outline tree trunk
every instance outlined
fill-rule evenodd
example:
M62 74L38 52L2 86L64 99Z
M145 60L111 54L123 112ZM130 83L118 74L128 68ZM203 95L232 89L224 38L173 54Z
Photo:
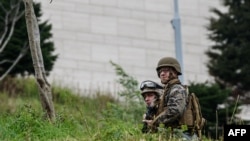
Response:
M25 14L27 29L29 40L29 44L35 72L36 81L38 85L39 89L39 93L42 106L47 118L49 118L50 121L54 122L55 120L55 112L53 103L52 98L52 94L50 85L46 79L45 71L44 67L43 58L40 46L40 36L39 29L36 16L34 12L33 4L33 0L23 0L25 5Z

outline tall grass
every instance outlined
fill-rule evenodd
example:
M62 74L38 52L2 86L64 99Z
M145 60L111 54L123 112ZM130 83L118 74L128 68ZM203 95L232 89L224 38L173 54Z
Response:
M0 111L0 140L3 141L176 141L180 139L176 138L168 138L169 131L162 129L160 133L154 134L142 134L141 131L142 125L141 121L145 106L138 90L138 82L132 77L125 73L123 69L118 65L112 63L116 70L118 78L118 82L124 88L117 94L124 100L118 100L109 95L98 93L92 97L80 96L74 93L69 88L52 87L53 101L55 106L56 116L56 123L51 123L44 118L43 113L38 94L38 90L34 79L30 78L26 79L12 79L8 81L7 87L1 87L0 92ZM209 139L204 139L204 141L209 141ZM13 85L10 88L8 85Z

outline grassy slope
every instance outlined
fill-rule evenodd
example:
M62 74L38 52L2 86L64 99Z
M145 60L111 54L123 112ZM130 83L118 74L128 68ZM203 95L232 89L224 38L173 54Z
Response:
M114 120L113 117L108 117L110 112L120 112L115 110L117 101L107 95L102 95L98 94L92 98L86 97L80 97L73 93L69 89L53 88L53 94L54 102L57 118L56 123L52 124L44 120L38 93L34 80L25 80L19 87L20 82L15 82L14 87L10 87L11 89L3 90L6 92L1 92L0 97L1 101L0 106L1 111L0 118L0 140L103 140L103 138L108 138L112 136L119 138L122 138L123 134L115 132L119 131L123 131L119 129L127 126L130 127L135 126L130 123L126 125L126 122L118 124L121 120ZM105 128L105 126L112 127L107 124L111 122L117 122L117 124L111 128ZM109 135L116 129L120 130L114 132L115 135ZM120 115L124 113L116 113Z
M37 87L34 80L26 79L28 80L20 80L8 89L2 90L6 92L0 92L0 100L1 98L0 107L1 112L0 115L0 140L7 141L31 141L35 140L44 141L105 141L141 141L145 140L158 141L174 141L174 139L168 139L164 138L164 135L154 134L146 135L141 133L140 128L141 130L142 125L140 121L143 110L135 103L130 103L129 106L125 106L110 96L97 93L93 98L87 97L81 97L71 92L71 90L63 88L52 88L54 102L57 118L56 122L52 124L45 120L44 120L40 102L39 99Z

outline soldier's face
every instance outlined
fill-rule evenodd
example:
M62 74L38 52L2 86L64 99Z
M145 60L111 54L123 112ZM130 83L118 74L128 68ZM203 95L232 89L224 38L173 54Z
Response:
M145 93L144 96L144 100L148 108L149 107L153 107L155 105L156 97L155 93L151 92L147 92L149 93Z
M168 67L164 67L159 70L159 74L161 81L161 83L165 84L169 81L171 69Z

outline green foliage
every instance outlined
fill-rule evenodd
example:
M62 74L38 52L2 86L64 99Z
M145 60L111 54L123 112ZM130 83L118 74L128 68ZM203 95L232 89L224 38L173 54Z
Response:
M34 70L33 63L31 56L31 54L28 47L29 46L27 30L26 26L25 15L23 14L21 18L16 22L12 37L11 38L3 52L0 53L0 60L12 60L0 65L0 74L4 74L8 68L12 65L13 62L21 51L24 46L28 49L25 55L18 63L9 74L11 75L22 74L20 75L30 74L34 74ZM57 58L57 55L53 55L54 47L54 43L50 40L52 37L51 28L52 30L52 25L48 23L48 21L41 22L41 19L40 21L42 15L41 10L41 4L39 3L34 3L34 10L38 21L40 33L40 44L44 62L44 66L47 76L52 69L54 64ZM4 0L0 0L0 2L6 10L10 9L11 2L14 5L13 0L9 1ZM20 9L17 14L24 12L24 5L21 1ZM3 10L1 10L0 15L0 19L3 19L6 14ZM4 21L0 20L0 27L4 27ZM0 38L3 34L4 33L0 31ZM15 10L11 11L13 16ZM11 26L10 22L7 26L9 27ZM7 17L11 19L11 16Z
M15 114L11 115L9 114L1 115L0 125L4 127L2 131L1 129L1 134L0 139L3 140L11 140L15 141L24 140L34 140L45 141L49 139L53 140L62 140L65 138L78 139L73 136L78 136L78 137L83 133L78 131L76 131L82 129L81 124L79 127L79 124L77 120L73 118L69 118L69 117L60 120L59 116L57 116L57 122L54 124L52 124L48 121L43 119L42 116L42 112L39 110L35 109L29 105L25 105L19 108Z
M62 88L64 89L57 87L53 87L52 89L53 97L53 101L59 104L59 103L63 105L64 104L71 103L77 101L79 101L80 100L78 96L74 95L72 95L72 90L71 90L67 88Z
M1 82L0 80L0 91L7 93L10 97L17 97L21 96L30 98L33 97L38 97L38 88L36 82L36 80L32 78L17 78L9 76L5 77Z
M28 98L33 97L37 97L39 96L38 91L39 93L38 86L35 79L33 78L28 78L24 79L20 78L15 80L18 80L18 84L22 86L23 90L22 91L26 93L20 94L21 96L30 97Z
M225 87L229 85L230 86L238 86L245 91L249 91L250 89L248 85L250 82L250 75L249 71L250 67L250 60L247 58L250 53L250 39L249 41L250 35L250 28L249 30L250 22L250 11L249 7L250 3L250 0L243 0L245 1L237 0L223 0L223 4L228 10L227 12L223 12L219 9L213 8L211 11L216 14L218 18L213 17L209 19L210 23L207 28L211 32L208 36L210 40L214 41L215 43L206 53L210 59L207 65L210 74L216 78L217 82Z
M118 82L120 84L123 86L124 90L120 92L119 93L120 96L124 96L129 100L135 101L140 100L141 100L140 90L139 92L138 87L138 81L134 78L126 73L121 66L111 61L110 60L111 65L113 65L114 66L116 71L116 75L119 77Z
M107 109L102 112L103 117L100 121L100 122L102 126L100 128L99 126L100 133L99 131L93 140L105 140L109 141L126 140L139 133L141 134L141 128L142 124L141 123L143 111L143 102L140 96L140 92L138 90L138 83L133 77L128 75L120 66L112 62L110 62L115 68L117 76L119 77L118 81L121 86L122 86L122 90L118 93L121 97L121 101L117 103L113 103L109 102L107 104Z
M145 108L145 104L143 99L141 95L139 90L138 81L134 78L126 73L122 68L122 67L115 63L111 61L109 62L114 66L116 71L116 75L120 78L118 78L118 83L121 84L121 85L123 89L117 93L124 99L122 99L125 104L125 109L123 109L124 113L126 113L127 116L132 116L132 119L135 119L135 122L141 121L142 120L142 116ZM126 120L125 118L124 120ZM132 107L134 108L131 108Z
M77 95L67 88L60 88L52 86L52 90L56 114L56 123L51 123L44 118L41 105L39 101L39 96L33 96L38 94L34 79L30 78L31 79L17 80L25 83L24 86L23 93L18 96L10 96L8 93L0 91L0 97L2 101L0 104L1 113L0 114L0 140L6 141L9 140L13 141L26 140L32 140L45 141L49 140L58 141L107 141L137 141L141 140L154 141L178 141L179 137L169 138L171 131L162 127L159 128L159 133L153 134L142 134L141 131L142 125L141 121L145 106L144 104L139 105L139 101L132 101L138 104L136 107L130 105L124 104L124 100L118 101L107 95L102 95L99 91L93 98ZM210 139L204 138L204 141L211 141ZM26 87L30 85L30 87Z
M38 133L40 129L44 127L43 122L40 122L39 120L40 118L38 113L35 113L35 110L30 107L31 106L26 105L19 110L22 111L15 115L16 119L11 121L8 126L7 129L12 129L11 132L13 134L9 134L11 138L16 138L16 139L20 138L24 138L28 137L37 138L38 140L39 136L35 137L33 137L31 136L36 135L37 135L37 131ZM17 134L15 133L21 133L17 136L16 136ZM34 133L36 134L31 134Z
M132 119L130 116L130 119L124 120L124 117L126 117L126 114L123 109L125 109L117 104L113 104L109 103L106 110L103 111L103 116L104 116L102 120L100 120L101 126L100 128L99 126L99 132L96 134L99 136L95 136L94 140L105 140L109 141L126 140L126 138L129 138L129 136L133 136L141 132L140 129L141 128L136 127L139 125L134 125L134 123L130 121L128 121Z

